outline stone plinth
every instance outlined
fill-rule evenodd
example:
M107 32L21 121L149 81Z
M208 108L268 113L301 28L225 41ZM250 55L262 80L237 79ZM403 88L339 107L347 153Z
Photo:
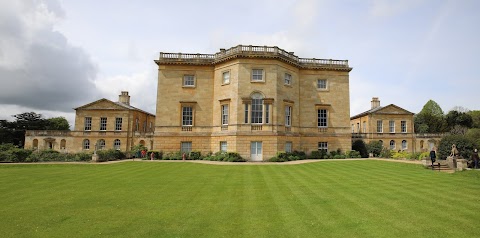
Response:
M93 154L92 157L92 162L98 162L98 157L100 157L96 154Z
M456 155L455 157L448 156L450 157L447 157L447 163L448 167L452 169L456 169L457 167L457 159Z
M456 170L458 171L462 171L467 169L468 165L467 160L465 159L457 159L457 165Z

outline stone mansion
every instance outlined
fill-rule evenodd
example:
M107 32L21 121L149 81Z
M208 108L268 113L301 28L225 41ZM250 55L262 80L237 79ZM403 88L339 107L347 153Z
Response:
M156 109L155 115L131 106L128 92L121 92L118 102L102 99L76 108L75 126L73 131L26 131L25 148L52 149L70 152L93 151L95 147L99 149L116 149L128 152L134 145L142 144L151 150L167 152L181 152L199 151L203 154L220 151L237 152L246 159L252 161L262 161L271 158L279 151L303 151L307 153L318 150L330 151L339 149L344 152L351 150L352 138L356 124L366 126L367 120L362 117L350 117L349 73L352 69L346 60L303 58L277 47L240 45L227 49L222 49L214 54L160 53L160 58L154 62L158 65L158 79ZM413 112L401 114L407 119L397 117L400 128L407 124L408 143L413 144ZM365 133L365 139L380 139L380 137L367 137ZM408 150L413 151L416 146L411 146Z

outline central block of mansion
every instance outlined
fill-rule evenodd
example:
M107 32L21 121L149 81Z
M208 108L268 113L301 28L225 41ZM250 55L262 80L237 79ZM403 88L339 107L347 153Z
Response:
M300 58L293 53L276 47L239 45L226 50L222 49L214 54L160 53L160 58L154 62L158 65L158 86L155 116L130 105L128 92L122 92L118 102L102 99L76 108L75 127L73 131L26 131L25 148L42 149L52 149L69 152L90 151L96 149L113 149L128 151L137 144L143 144L149 149L166 153L179 152L199 151L203 154L220 151L237 152L246 160L259 161L270 159L279 151L302 151L308 153L319 150L330 151L339 149L344 152L351 150L349 79L350 68L347 60Z
M243 157L252 161L262 161L270 158L280 151L298 151L335 150L340 149L345 152L351 149L349 82L350 67L347 60L318 59L300 58L293 53L276 47L239 45L226 50L222 49L214 54L160 53L160 58L154 62L158 65L158 80L154 144L154 149L165 152L188 151L199 151L203 153L222 151L237 152Z

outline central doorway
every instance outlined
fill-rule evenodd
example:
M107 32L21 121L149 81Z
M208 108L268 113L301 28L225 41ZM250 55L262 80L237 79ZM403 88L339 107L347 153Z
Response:
M251 161L261 161L263 160L262 155L262 142L260 141L255 141L251 142Z

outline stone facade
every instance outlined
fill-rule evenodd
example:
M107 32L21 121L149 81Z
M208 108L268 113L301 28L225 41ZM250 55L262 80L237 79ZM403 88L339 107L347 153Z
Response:
M367 111L350 118L350 123L353 140L362 139L366 143L373 141L381 141L385 147L396 151L419 152L429 151L434 147L438 147L438 143L443 136L442 134L415 134L414 129L414 113L408 111L393 104L382 107L378 98L374 97L371 102L372 108Z
M117 103L106 99L101 99L77 108L75 108L76 112L74 131L26 131L25 148L34 149L51 149L66 152L91 152L95 149L95 145L100 149L116 149L124 151L129 151L132 146L138 144L142 144L151 149L153 148L153 133L155 126L155 116L149 113L131 106L130 105L130 97L127 92L122 92Z
M349 124L349 73L351 69L346 60L304 59L276 47L240 45L214 54L160 53L160 58L156 61L158 68L157 106L154 141L154 149L166 152L189 151L199 151L203 154L223 150L237 152L243 157L249 160L265 160L274 156L277 151L294 150L309 152L319 149L320 144L322 149L347 151L351 149L351 136Z

